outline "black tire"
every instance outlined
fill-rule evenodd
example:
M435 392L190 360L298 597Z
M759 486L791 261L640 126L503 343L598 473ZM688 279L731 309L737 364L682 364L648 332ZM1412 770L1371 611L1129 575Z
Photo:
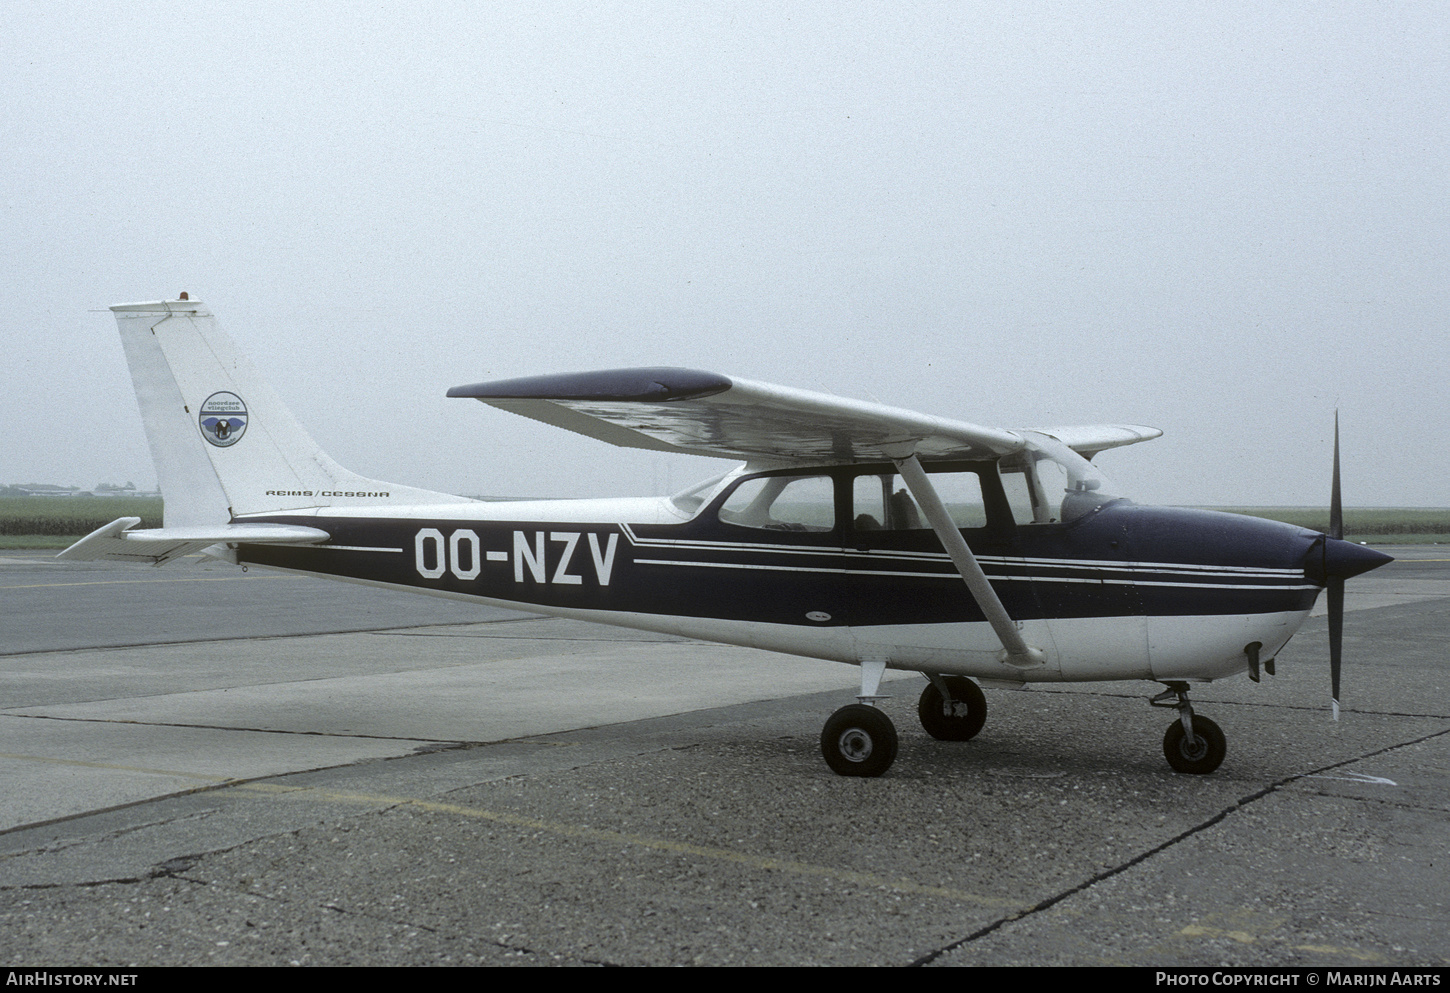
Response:
M860 704L853 704L840 709L829 718L821 733L821 749L826 762L835 773L845 776L874 777L882 775L894 762L898 749L898 737L892 721L876 707Z
M1164 754L1169 764L1176 772L1188 774L1208 774L1217 769L1226 755L1226 742L1224 734L1217 724L1208 718L1195 715L1192 720L1196 742L1190 747L1181 720L1176 720L1168 727L1163 744Z
M934 683L929 683L920 696L918 707L918 715L923 728L935 739L946 741L967 741L976 736L984 725L987 714L987 704L984 694L975 682L964 677L949 676L942 678L950 691L953 714L946 713L942 695Z

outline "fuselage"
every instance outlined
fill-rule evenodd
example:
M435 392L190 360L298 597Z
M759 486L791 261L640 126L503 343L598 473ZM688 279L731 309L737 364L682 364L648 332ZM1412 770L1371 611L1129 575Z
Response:
M813 473L819 507L752 516L742 511L747 484L778 493L805 473L738 473L687 509L668 499L510 502L367 508L320 508L240 519L313 526L329 533L329 542L311 546L242 545L236 554L242 562L529 610L851 663L880 659L893 667L1017 682L1125 679L1212 680L1245 671L1248 647L1271 659L1306 619L1324 582L1305 566L1323 535L1293 526L1228 514L1108 501L1068 520L1019 523L1003 494L993 465L966 465L983 494L962 533L1025 640L1042 650L1046 664L1024 669L1003 662L1000 643L933 532L911 521L890 521L891 477L881 466L828 467ZM876 515L858 512L874 492Z

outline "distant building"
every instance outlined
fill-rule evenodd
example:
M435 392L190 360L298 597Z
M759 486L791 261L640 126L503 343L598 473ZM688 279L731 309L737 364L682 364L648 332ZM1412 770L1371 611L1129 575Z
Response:
M108 483L98 483L92 492L95 496L100 497L110 496L141 497L150 497L159 496L159 492L148 492L138 491L134 483L129 481L124 486Z
M52 484L24 483L26 484L14 484L9 488L13 491L19 491L19 495L34 496L69 497L77 495L81 492L78 487L64 487Z
M51 484L31 483L0 485L0 496L50 497L54 498L75 497L121 497L156 498L160 496L159 491L139 491L131 481L123 485L100 483L92 490L82 490L78 487Z

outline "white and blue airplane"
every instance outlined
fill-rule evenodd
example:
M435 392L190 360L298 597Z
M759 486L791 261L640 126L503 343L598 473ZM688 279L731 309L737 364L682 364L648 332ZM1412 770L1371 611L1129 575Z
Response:
M979 733L987 714L982 685L1149 679L1167 687L1149 702L1179 711L1164 737L1164 756L1179 773L1210 773L1225 758L1225 736L1214 722L1193 712L1188 685L1273 670L1273 658L1305 621L1321 589L1329 589L1332 687L1337 718L1344 580L1392 560L1377 551L1341 540L1337 434L1330 534L1226 513L1140 506L1120 495L1090 461L1099 451L1157 438L1161 431L1127 424L1006 431L691 369L644 368L555 375L458 386L448 392L616 445L731 459L743 464L668 498L486 502L359 477L330 460L218 327L202 302L181 299L114 306L165 504L162 529L138 529L139 517L120 518L60 553L60 559L163 562L199 551L228 561L852 664L861 668L859 701L832 714L820 737L826 763L841 775L877 776L889 769L899 748L895 727L875 704L886 669L917 671L928 680L917 709L926 732L940 740L965 741Z

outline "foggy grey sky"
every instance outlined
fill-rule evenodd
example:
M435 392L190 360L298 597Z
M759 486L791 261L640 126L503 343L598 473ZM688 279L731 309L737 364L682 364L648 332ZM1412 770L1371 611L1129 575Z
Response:
M347 468L383 479L460 493L576 496L663 492L716 472L723 462L618 450L443 394L451 386L493 378L626 365L683 365L887 403L997 427L1128 421L1162 427L1164 438L1099 458L1129 495L1153 503L1326 504L1334 408L1342 410L1347 504L1450 505L1450 472L1450 9L1441 4L776 3L10 4L3 112L4 389L0 393L0 483L155 480L109 304L190 294L205 301L322 445Z

